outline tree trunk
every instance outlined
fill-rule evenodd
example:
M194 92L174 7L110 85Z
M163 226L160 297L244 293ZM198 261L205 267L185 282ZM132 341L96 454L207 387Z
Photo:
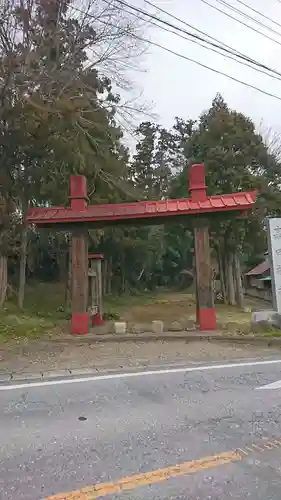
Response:
M106 294L107 288L107 273L108 263L106 257L103 263L102 283L103 287L103 296L107 295Z
M227 283L227 287L228 301L229 305L234 306L235 304L235 291L234 286L233 265L233 254L232 252L228 252L226 258L226 269Z
M226 290L225 273L221 251L221 250L219 247L217 251L218 261L219 271L221 287L221 291L224 303L227 304L227 294Z
M59 273L59 277L58 275L59 280L61 283L65 283L67 278L68 273L67 262L67 252L63 250L59 252L59 253L57 256L57 262Z
M106 281L107 285L106 289L106 293L110 295L112 291L112 257L109 257L107 264L107 270Z
M27 233L26 214L25 210L23 216L23 221L21 237L20 259L19 276L19 281L18 302L19 309L23 309L24 301L25 290L26 278L26 274L27 252Z
M125 293L126 289L125 269L125 265L124 254L123 252L120 261L121 261L120 264L121 283L121 293Z
M240 263L239 256L237 252L235 252L234 255L234 263L233 261L234 273L235 286L236 294L236 301L238 306L242 308L244 307L244 295L241 277L241 268Z
M0 256L0 309L2 309L6 298L7 290L7 257L5 256Z

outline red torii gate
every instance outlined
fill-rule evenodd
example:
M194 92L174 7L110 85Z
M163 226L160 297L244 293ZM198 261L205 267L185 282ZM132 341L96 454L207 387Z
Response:
M27 220L29 224L34 224L39 228L53 228L57 230L66 230L72 233L72 334L86 334L89 330L89 315L87 310L88 294L88 229L120 224L128 225L145 224L160 224L171 220L180 222L187 216L193 218L195 259L196 269L196 280L197 322L201 330L216 330L216 314L213 297L208 224L208 218L211 214L232 212L239 216L253 207L257 195L256 191L241 192L224 195L207 196L206 191L204 164L194 164L189 169L189 198L116 204L94 205L87 205L87 191L86 178L82 176L70 176L70 207L43 208L30 207Z

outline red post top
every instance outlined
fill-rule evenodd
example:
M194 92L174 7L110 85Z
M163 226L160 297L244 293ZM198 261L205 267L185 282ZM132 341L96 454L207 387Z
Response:
M193 201L205 201L207 198L206 190L207 188L205 181L205 168L204 164L195 164L190 166L188 170L188 176L189 192Z
M89 254L88 255L88 259L91 260L102 260L104 259L104 255L102 254L97 254L91 253Z
M69 197L71 209L74 211L85 211L87 207L87 184L86 177L81 175L75 176L70 176L70 195Z

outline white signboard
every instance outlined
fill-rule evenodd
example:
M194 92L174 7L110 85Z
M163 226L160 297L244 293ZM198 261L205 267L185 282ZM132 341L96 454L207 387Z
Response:
M272 286L273 302L274 309L281 314L281 218L269 218L268 221L268 237L269 255L271 271Z

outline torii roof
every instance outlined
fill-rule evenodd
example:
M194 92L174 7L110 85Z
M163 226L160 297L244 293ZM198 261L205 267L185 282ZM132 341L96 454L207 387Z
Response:
M39 227L61 227L85 224L92 227L120 224L134 225L138 223L147 224L151 223L160 224L176 217L192 216L235 211L239 213L247 211L252 208L256 200L257 191L240 192L224 195L207 196L206 192L204 164L190 166L189 173L189 191L191 196L187 198L153 201L143 201L130 203L95 205L87 206L85 201L87 197L86 179L82 176L72 176L70 180L70 197L71 207L37 208L30 207L27 219L28 223L34 224Z
M122 221L123 223L132 224L135 222L147 222L152 219L157 223L158 221L163 223L165 218L169 218L178 216L182 216L234 211L244 211L252 208L256 200L257 193L253 191L248 192L242 192L229 195L213 196L207 197L205 201L194 201L190 198L173 200L166 200L116 204L112 204L88 206L84 211L74 211L71 207L67 208L63 207L51 208L30 208L28 215L28 222L38 226L74 224L81 223L88 223L92 226L108 225Z

